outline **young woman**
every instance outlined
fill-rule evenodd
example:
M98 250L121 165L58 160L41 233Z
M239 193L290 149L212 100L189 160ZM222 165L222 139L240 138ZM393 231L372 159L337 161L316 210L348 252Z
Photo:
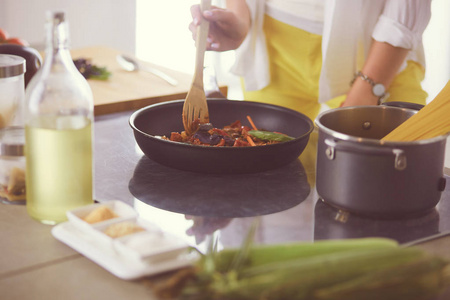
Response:
M196 28L203 18L211 22L207 49L215 51L236 50L236 61L231 71L242 77L245 100L253 100L281 105L301 112L314 119L319 112L322 102L331 107L362 105L376 105L383 101L404 101L425 104L427 94L420 85L424 77L425 66L422 36L431 16L431 0L235 0L227 0L226 9L215 7L201 14L198 4L191 8L193 20L189 27L195 37Z

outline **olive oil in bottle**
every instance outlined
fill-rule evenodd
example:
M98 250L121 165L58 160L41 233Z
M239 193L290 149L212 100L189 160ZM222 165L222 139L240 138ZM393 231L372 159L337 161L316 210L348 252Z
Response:
M43 65L31 81L26 90L25 129L26 176L27 188L27 210L30 216L43 223L50 224L55 224L66 220L66 211L81 206L93 203L92 125L93 121L93 104L92 93L88 84L73 63L69 50L69 32L65 12L47 12L47 43L45 59Z

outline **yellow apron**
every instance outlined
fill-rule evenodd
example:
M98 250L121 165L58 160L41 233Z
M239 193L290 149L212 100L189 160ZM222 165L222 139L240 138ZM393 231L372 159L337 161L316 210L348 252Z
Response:
M280 105L301 112L314 120L320 110L321 106L318 102L318 85L322 63L321 44L322 36L313 34L281 22L266 15L264 21L264 32L266 36L271 80L270 84L261 90L255 91L244 91L244 99L248 100ZM405 69L397 75L388 90L389 96L388 101L403 101L424 104L428 95L421 87L421 82L424 78L425 72L421 65L409 60ZM347 95L341 95L325 103L332 108L339 107Z
M320 74L322 60L321 51L321 36L304 31L276 20L266 15L264 21L264 30L266 37L267 46L269 58L270 78L271 80L268 86L259 91L244 91L244 99L247 100L275 104L299 111L311 118L313 120L321 108L318 102L318 82Z
M318 101L318 85L322 63L321 43L322 37L283 23L265 15L264 24L264 29L268 51L271 81L269 85L258 91L244 91L244 99L283 106L301 112L314 120L321 109L321 105ZM424 70L420 64L408 60L407 67L395 78L388 90L390 95L387 101L405 101L424 104L428 94L421 88L421 82L424 77ZM310 138L310 142L300 157L308 175L308 181L313 185L314 177L316 154L317 132L313 132ZM326 104L331 108L339 107L347 95L343 95L330 100Z

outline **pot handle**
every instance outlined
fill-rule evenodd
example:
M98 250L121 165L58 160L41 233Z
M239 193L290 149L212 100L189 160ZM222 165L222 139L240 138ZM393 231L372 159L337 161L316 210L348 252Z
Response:
M335 140L329 139L325 139L324 142L327 146L325 153L328 159L331 160L335 159L336 151L350 152L353 153L375 155L381 155L388 156L392 155L395 157L394 164L394 168L399 171L404 170L407 166L407 161L405 153L402 149L392 148L377 147L362 145L350 145L344 142L340 142Z
M385 102L380 105L395 107L411 109L419 111L420 110L425 106L420 104L408 102L395 101L391 101L393 102Z

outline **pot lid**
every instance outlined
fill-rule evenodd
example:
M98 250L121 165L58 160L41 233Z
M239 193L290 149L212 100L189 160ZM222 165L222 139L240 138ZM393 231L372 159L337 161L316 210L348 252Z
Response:
M0 54L0 78L5 78L17 76L25 73L26 69L25 64L25 59L19 56L6 54Z

